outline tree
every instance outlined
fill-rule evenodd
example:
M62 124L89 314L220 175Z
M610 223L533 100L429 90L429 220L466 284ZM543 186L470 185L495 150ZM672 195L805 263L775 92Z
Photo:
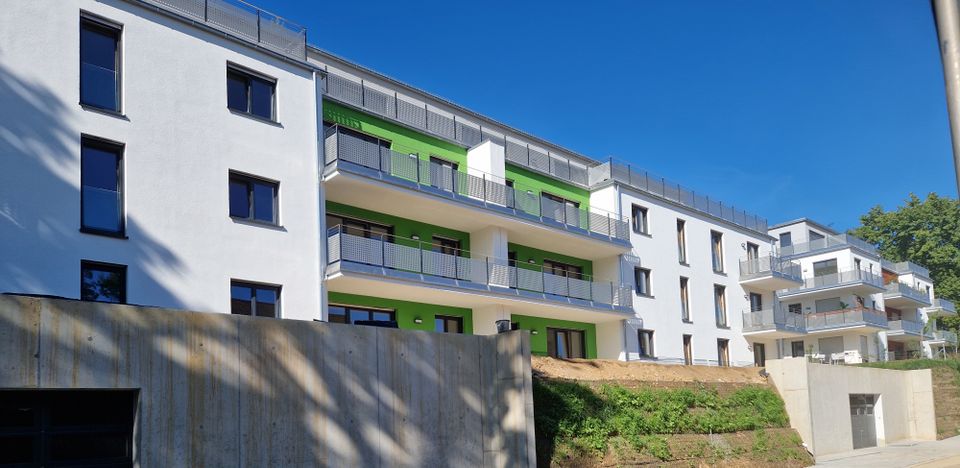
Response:
M900 206L894 211L885 211L879 206L872 207L860 220L861 225L849 233L878 246L882 256L893 261L910 261L928 267L938 296L960 303L960 201L930 193L924 201L911 193L904 206ZM960 318L950 317L943 323L954 330L960 327Z

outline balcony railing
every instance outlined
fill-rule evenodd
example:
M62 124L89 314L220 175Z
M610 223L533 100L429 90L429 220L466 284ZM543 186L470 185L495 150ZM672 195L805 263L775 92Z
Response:
M925 325L919 322L900 319L902 320L892 320L888 321L888 327L891 332L900 331L907 333L919 335L923 335Z
M883 288L883 280L882 275L864 270L849 270L830 274L804 278L802 285L784 290L789 294L815 289L861 283L871 285L879 288Z
M337 226L329 229L327 233L329 264L344 261L449 279L502 288L508 288L582 300L604 305L627 307L632 306L632 289L628 286L607 281L595 281L588 276L572 274L568 276L551 273L541 266L515 262L505 259L471 256L469 251L460 250L450 254L450 249L416 240L396 236L371 233L363 233Z
M140 0L181 16L201 22L216 29L227 33L241 40L266 47L283 55L302 61L306 61L306 29L292 22L239 0Z
M743 331L747 332L771 330L791 331L801 333L805 332L805 320L803 314L789 312L779 308L756 311L747 311L743 312Z
M875 246L861 239L851 235L845 234L829 235L824 238L802 243L795 244L788 246L780 246L779 251L780 255L787 257L835 247L855 247L873 254L877 254L877 250Z
M897 262L898 263L891 262L885 259L881 259L881 263L882 267L899 274L916 274L928 278L930 277L930 273L928 269L918 264L909 261Z
M697 193L690 189L641 169L633 167L629 164L617 161L608 161L589 168L589 181L591 186L607 180L614 180L653 195L682 205L694 210L732 223L763 234L767 234L768 223L766 219L739 209L703 194Z
M958 343L958 338L956 333L951 331L945 330L935 330L933 333L933 339L937 341L943 341L951 343Z
M873 309L859 307L840 310L814 313L806 315L806 327L807 331L811 331L859 325L870 325L882 328L887 328L888 321L884 312Z
M740 260L740 279L744 280L771 275L784 277L798 281L802 280L801 268L799 264L773 255L760 257L751 259L749 258Z
M325 164L331 164L339 160L351 163L444 192L512 210L514 214L532 216L603 236L625 241L629 241L629 225L628 220L613 213L592 207L586 208L545 198L540 190L515 183L509 186L504 178L480 172L468 173L442 166L421 158L416 153L396 151L371 140L358 137L334 125L325 129Z
M893 281L885 285L885 290L884 297L889 298L901 296L921 302L929 305L931 302L927 293L918 289L914 288L907 284L897 281Z

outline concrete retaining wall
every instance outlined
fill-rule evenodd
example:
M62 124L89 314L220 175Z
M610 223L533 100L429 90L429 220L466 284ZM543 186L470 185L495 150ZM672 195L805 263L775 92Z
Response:
M767 360L766 369L783 398L791 421L791 426L796 429L815 456L819 456L853 450L849 394L871 394L880 395L875 409L876 419L877 445L882 446L902 439L921 440L936 440L936 429L931 370L906 371L809 363L804 359Z
M313 322L293 321L0 295L0 388L136 388L141 390L135 430L135 459L140 466L535 466L535 458L529 338L524 331L490 336L466 336Z

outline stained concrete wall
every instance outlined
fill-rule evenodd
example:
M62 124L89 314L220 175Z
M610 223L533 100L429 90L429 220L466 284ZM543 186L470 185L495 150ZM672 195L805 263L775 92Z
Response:
M0 295L0 388L112 388L141 389L135 432L135 458L138 466L535 466L535 456L529 337L525 332L486 336L469 336L195 312Z
M900 440L936 440L936 430L931 373L930 369L906 371L809 363L806 359L789 359L767 360L766 369L784 400L791 423L815 456L819 456L853 450L849 394L873 394L880 395L875 410L878 447Z

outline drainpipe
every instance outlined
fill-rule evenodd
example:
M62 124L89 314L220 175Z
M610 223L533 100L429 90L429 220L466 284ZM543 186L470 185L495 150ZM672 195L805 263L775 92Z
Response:
M950 122L955 173L958 192L960 194L960 9L956 0L931 0L938 35L944 75L948 113Z

